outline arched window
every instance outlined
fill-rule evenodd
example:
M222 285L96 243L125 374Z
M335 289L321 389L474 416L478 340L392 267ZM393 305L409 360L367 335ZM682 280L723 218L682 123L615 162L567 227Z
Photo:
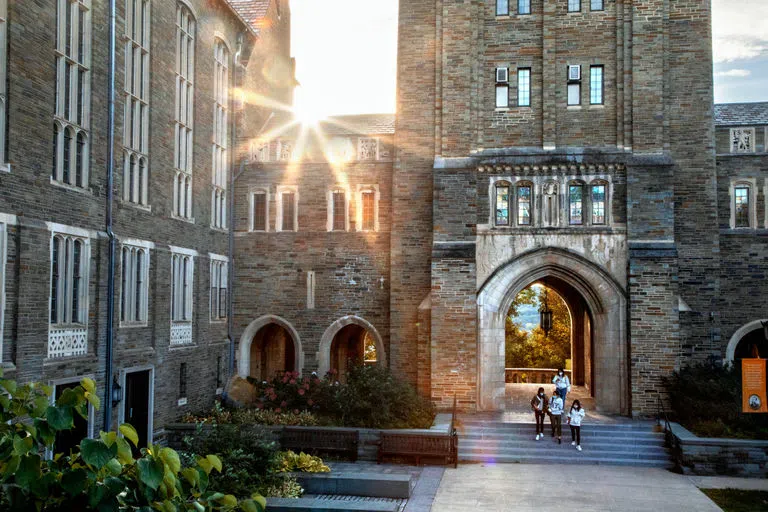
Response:
M192 156L193 152L194 89L195 38L196 28L196 22L189 8L182 3L178 3L176 10L176 38L177 44L176 67L176 90L175 159L178 172L184 175L183 186L179 188L180 197L177 201L177 207L174 213L177 217L188 219L192 218L191 197L191 176L193 168Z
M578 181L574 181L569 184L569 194L568 198L569 206L569 225L584 225L584 184Z
M123 144L125 148L124 155L124 200L135 204L148 205L148 197L146 193L148 149L150 58L150 0L125 0L125 32L124 36L125 46L124 139Z
M532 214L533 210L533 185L529 182L521 182L516 186L517 210L517 223L521 226L530 226L533 222L533 218Z
M608 200L608 186L606 182L600 181L595 181L591 183L590 192L591 214L591 221L592 225L607 225Z
M91 23L90 0L57 0L56 79L55 135L54 165L52 176L55 181L82 188L87 188L87 172L89 155L87 142L90 114L90 45ZM60 127L63 132L63 137L58 136Z
M510 214L511 210L510 205L510 195L511 185L507 182L497 182L494 187L494 199L495 221L495 225L501 227L508 227L511 225Z
M228 109L229 105L229 50L223 41L217 38L214 49L214 107L212 161L212 182L214 190L211 222L213 227L220 228L226 228L226 204L225 199L227 187L229 123Z

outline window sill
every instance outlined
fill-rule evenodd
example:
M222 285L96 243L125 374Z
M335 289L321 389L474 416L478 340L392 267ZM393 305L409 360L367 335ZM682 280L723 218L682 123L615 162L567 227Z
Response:
M271 231L267 230L259 230L251 229L247 232L250 233L268 233Z
M210 226L210 228L213 232L214 231L227 234L229 232L227 228L212 226Z
M227 319L225 318L221 318L219 319L211 319L209 320L209 324L216 325L224 325L227 323Z
M93 192L87 188L83 188L72 185L56 180L52 177L50 179L50 184L57 187L68 190L88 195L93 196Z
M147 321L142 321L144 322L120 322L118 328L121 329L130 329L145 328L149 326Z
M184 222L190 224L195 224L195 219L194 217L190 218L181 217L174 214L172 214L171 217L173 219Z
M144 205L137 203L132 202L122 199L121 198L120 203L124 206L142 211L149 213L151 213L152 209L151 205Z
M597 110L605 109L605 104L590 104L589 107L590 110L594 109Z
M571 111L575 111L582 110L582 106L580 105L567 105L567 110Z
M496 107L495 110L497 112L507 112L511 110L509 107Z

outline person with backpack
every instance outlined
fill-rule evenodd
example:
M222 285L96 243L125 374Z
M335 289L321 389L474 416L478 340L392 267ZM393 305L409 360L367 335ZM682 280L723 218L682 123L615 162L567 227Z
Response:
M552 430L552 437L557 436L558 444L562 444L562 415L564 411L564 404L562 399L558 394L553 394L549 402L549 411Z
M572 446L575 445L578 451L582 451L580 442L581 438L580 432L582 421L586 413L584 409L582 408L579 400L574 400L568 416L568 422L570 426L572 439Z
M557 374L553 377L552 381L555 386L555 392L562 398L564 405L566 401L566 396L571 390L571 384L569 378L565 373L563 368L559 368Z
M544 418L548 409L548 401L543 387L540 387L536 395L531 399L531 406L535 414L536 426L536 436L535 440L537 441L544 437Z

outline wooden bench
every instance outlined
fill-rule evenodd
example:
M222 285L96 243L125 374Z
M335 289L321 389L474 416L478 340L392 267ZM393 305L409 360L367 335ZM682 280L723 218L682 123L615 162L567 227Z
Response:
M400 457L415 458L416 465L420 465L422 458L442 459L445 465L453 464L456 468L458 456L458 438L455 432L451 430L451 434L443 433L427 434L385 432L381 433L377 462L381 463L386 457Z
M280 438L281 447L285 450L302 451L309 454L323 453L347 455L353 461L357 461L359 438L359 431L349 431L329 430L306 427L285 427L282 432Z

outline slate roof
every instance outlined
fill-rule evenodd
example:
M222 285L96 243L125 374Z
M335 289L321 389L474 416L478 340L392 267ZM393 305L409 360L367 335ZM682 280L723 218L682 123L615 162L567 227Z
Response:
M394 134L395 130L395 114L363 114L359 115L355 115L333 116L320 123L324 132L328 135L338 136L345 135L379 135Z
M716 104L714 107L714 117L716 126L732 126L755 125L761 125L768 124L768 102L756 102L754 103L742 103Z
M229 4L243 19L254 31L258 32L261 26L261 22L266 15L272 0L226 0Z

